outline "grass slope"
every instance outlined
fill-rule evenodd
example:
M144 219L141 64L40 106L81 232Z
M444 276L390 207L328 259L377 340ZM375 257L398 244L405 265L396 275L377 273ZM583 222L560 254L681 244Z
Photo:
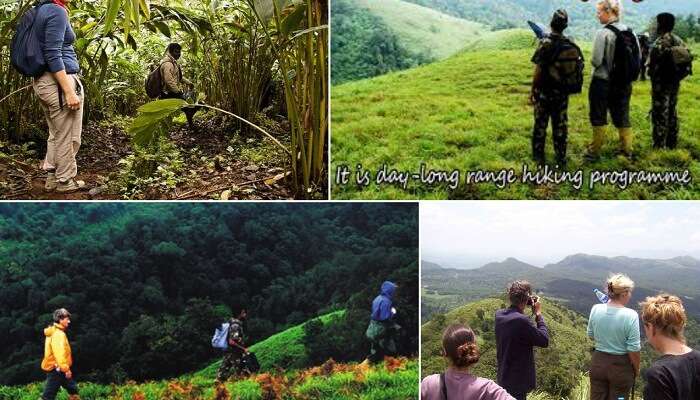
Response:
M384 22L397 37L402 45L414 52L422 53L432 59L444 59L456 53L463 48L477 36L487 28L480 24L444 14L435 10L400 0L355 0L356 5L366 8L373 14L381 18Z
M353 172L357 164L374 173L384 165L402 171L418 172L421 163L426 163L428 170L461 170L461 184L454 192L445 185L428 185L410 182L407 189L394 185L358 187L352 179L348 185L332 187L334 199L440 199L455 198L478 199L686 199L700 197L700 188L695 182L688 186L634 185L622 190L610 185L598 185L592 191L587 188L589 170L624 170L675 171L688 169L694 177L700 175L700 138L696 134L700 127L700 73L683 82L678 105L681 127L679 149L671 151L651 151L651 124L647 117L651 101L649 82L636 82L631 107L631 116L635 138L634 146L639 159L632 161L616 156L617 132L610 126L601 161L584 165L583 154L592 135L588 120L587 81L583 93L571 97L569 109L569 170L584 169L585 184L580 192L568 184L539 186L517 182L501 190L491 183L464 185L466 171L514 169L519 176L525 162L535 168L531 160L532 107L527 104L533 68L530 60L536 44L524 30L496 31L481 38L469 49L441 62L383 76L333 87L332 140L332 172L340 165L348 165ZM548 160L554 159L549 132L546 149ZM590 45L583 45L585 56L590 59ZM591 67L586 65L586 80L590 79ZM700 45L694 45L694 53L700 53ZM700 59L694 69L700 70Z
M550 343L547 349L535 349L538 383L538 387L547 388L550 395L569 395L571 390L579 382L581 373L586 370L590 359L589 349L592 342L586 337L586 320L580 315L556 303L543 299L543 312L550 334ZM480 360L473 369L475 374L492 380L496 380L496 358L495 335L493 331L495 311L505 306L502 299L490 298L473 302L455 309L446 314L437 316L422 326L421 373L422 377L443 371L446 366L444 359L441 355L441 343L443 330L452 323L461 323L470 326L476 333L481 354Z
M303 345L303 323L275 335L250 347L251 351L255 352L261 365L261 372L246 379L227 382L224 389L215 387L214 379L221 361L215 362L203 370L185 375L177 379L140 383L129 382L123 385L103 385L88 383L80 383L81 400L147 400L176 399L180 400L227 399L254 400L266 398L287 399L404 399L417 397L418 360L394 359L388 360L386 364L370 367L358 363L338 364L330 361L322 366L306 369L301 367L306 359L306 351ZM0 387L0 400L34 400L40 396L43 382L20 387ZM319 317L325 325L336 318L341 318L345 311L341 310ZM67 400L67 394L62 391L57 400Z

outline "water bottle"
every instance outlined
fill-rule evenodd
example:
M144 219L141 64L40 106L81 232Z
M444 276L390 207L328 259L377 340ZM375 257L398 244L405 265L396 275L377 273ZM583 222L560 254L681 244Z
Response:
M596 288L596 289L593 290L596 296L601 303L606 304L609 302L609 299L608 295L607 295Z

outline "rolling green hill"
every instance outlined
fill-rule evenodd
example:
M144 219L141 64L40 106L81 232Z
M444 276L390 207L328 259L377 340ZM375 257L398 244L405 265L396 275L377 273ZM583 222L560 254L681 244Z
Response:
M356 4L368 10L374 15L378 16L397 37L400 44L412 51L420 53L432 60L444 59L456 53L482 33L487 28L481 24L452 16L402 0L355 0Z
M586 320L579 314L551 301L544 300L542 309L550 334L550 343L547 349L536 349L536 358L538 390L557 397L570 395L572 389L578 385L581 375L586 369L590 360L589 350L592 345L586 334ZM481 358L472 371L477 375L496 380L496 358L495 335L493 331L495 311L505 307L504 300L495 298L489 298L470 303L443 314L438 315L422 326L421 377L443 371L446 365L441 353L442 331L452 323L461 323L470 326L476 333L481 354Z
M329 361L320 366L310 368L306 362L307 351L303 343L303 323L274 335L250 347L257 357L261 365L260 373L245 379L234 379L226 383L225 388L215 388L214 381L220 360L201 370L175 379L142 383L128 382L122 385L103 385L81 382L81 400L160 400L165 399L192 400L211 399L222 400L229 399L252 400L273 398L278 399L358 399L415 398L417 394L418 367L417 360L391 359L384 364L371 367L356 363L342 364ZM42 384L37 383L19 387L0 387L0 400L34 400L40 395ZM345 313L341 310L319 317L324 324L330 324ZM68 397L63 392L57 399L64 400Z
M670 151L651 151L651 123L647 118L651 101L649 82L636 82L631 108L637 158L632 161L616 156L617 132L609 129L601 160L591 164L584 164L583 155L592 135L588 119L587 88L591 70L587 64L584 93L571 97L569 109L569 171L582 169L583 185L579 191L570 183L535 185L518 181L502 189L490 182L464 184L467 171L513 169L520 179L524 163L532 170L536 169L531 160L532 107L528 103L533 67L530 60L536 44L522 29L506 32L494 32L480 39L480 44L443 61L374 78L333 87L332 142L332 172L342 165L348 166L354 179L356 165L372 173L369 186L358 186L353 178L348 185L333 185L333 197L343 199L680 199L700 197L700 186L694 181L690 185L634 184L624 189L608 184L588 188L590 170L614 171L639 170L659 172L688 170L693 177L700 175L700 138L695 134L700 128L700 73L683 82L679 100L679 110L681 129L678 149ZM451 191L446 183L431 184L410 180L405 189L399 184L385 184L380 187L375 184L376 173L385 167L401 172L418 173L423 162L428 170L461 171L459 188ZM547 135L547 158L553 160L551 134ZM583 44L586 59L590 54L590 45ZM694 51L700 54L700 45L694 45ZM700 70L700 59L694 69Z
M579 0L405 0L435 9L454 16L480 22L494 28L503 28L524 27L527 20L531 20L548 23L554 11L559 8L565 8L569 14L570 24L569 33L581 38L591 36L597 27L597 21L595 17L595 1L583 2ZM624 21L636 30L641 32L645 30L650 19L658 13L664 11L683 14L700 13L700 6L693 0L656 1L652 0L639 3L624 2Z

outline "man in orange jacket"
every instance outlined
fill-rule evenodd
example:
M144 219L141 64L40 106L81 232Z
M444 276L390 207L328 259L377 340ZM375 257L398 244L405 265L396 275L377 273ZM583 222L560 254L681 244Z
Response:
M73 375L71 370L72 362L72 358L71 349L65 332L70 324L70 314L66 309L62 308L57 310L53 314L54 325L45 328L44 333L46 338L45 342L44 357L41 364L41 368L47 373L47 378L43 394L42 395L42 400L55 400L57 394L61 387L65 388L70 396L70 400L79 400L77 383L73 379Z

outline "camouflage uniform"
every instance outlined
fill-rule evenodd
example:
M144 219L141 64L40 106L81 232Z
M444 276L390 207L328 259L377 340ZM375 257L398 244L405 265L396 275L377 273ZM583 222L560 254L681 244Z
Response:
M551 118L552 124L552 135L555 154L557 163L561 166L565 166L566 160L567 141L568 133L568 94L563 93L552 87L548 87L546 75L547 64L552 60L555 41L560 40L563 36L553 33L541 41L539 46L532 58L532 62L538 65L544 75L544 86L539 88L539 92L535 94L534 115L534 124L532 138L532 145L533 159L539 163L544 165L545 157L545 147L547 127Z
M232 318L229 322L229 332L228 339L230 347L227 349L219 369L216 376L216 380L222 382L226 381L231 375L235 375L240 372L241 360L244 354L244 350L239 346L243 346L243 335L242 322L236 318ZM237 342L238 346L231 344Z
M652 83L652 116L653 130L652 135L654 148L661 148L666 147L671 149L676 148L679 129L678 123L677 104L680 82L676 81L665 76L661 70L661 64L664 57L664 53L673 46L683 45L682 39L671 33L666 33L658 38L654 43L650 53L649 72Z

